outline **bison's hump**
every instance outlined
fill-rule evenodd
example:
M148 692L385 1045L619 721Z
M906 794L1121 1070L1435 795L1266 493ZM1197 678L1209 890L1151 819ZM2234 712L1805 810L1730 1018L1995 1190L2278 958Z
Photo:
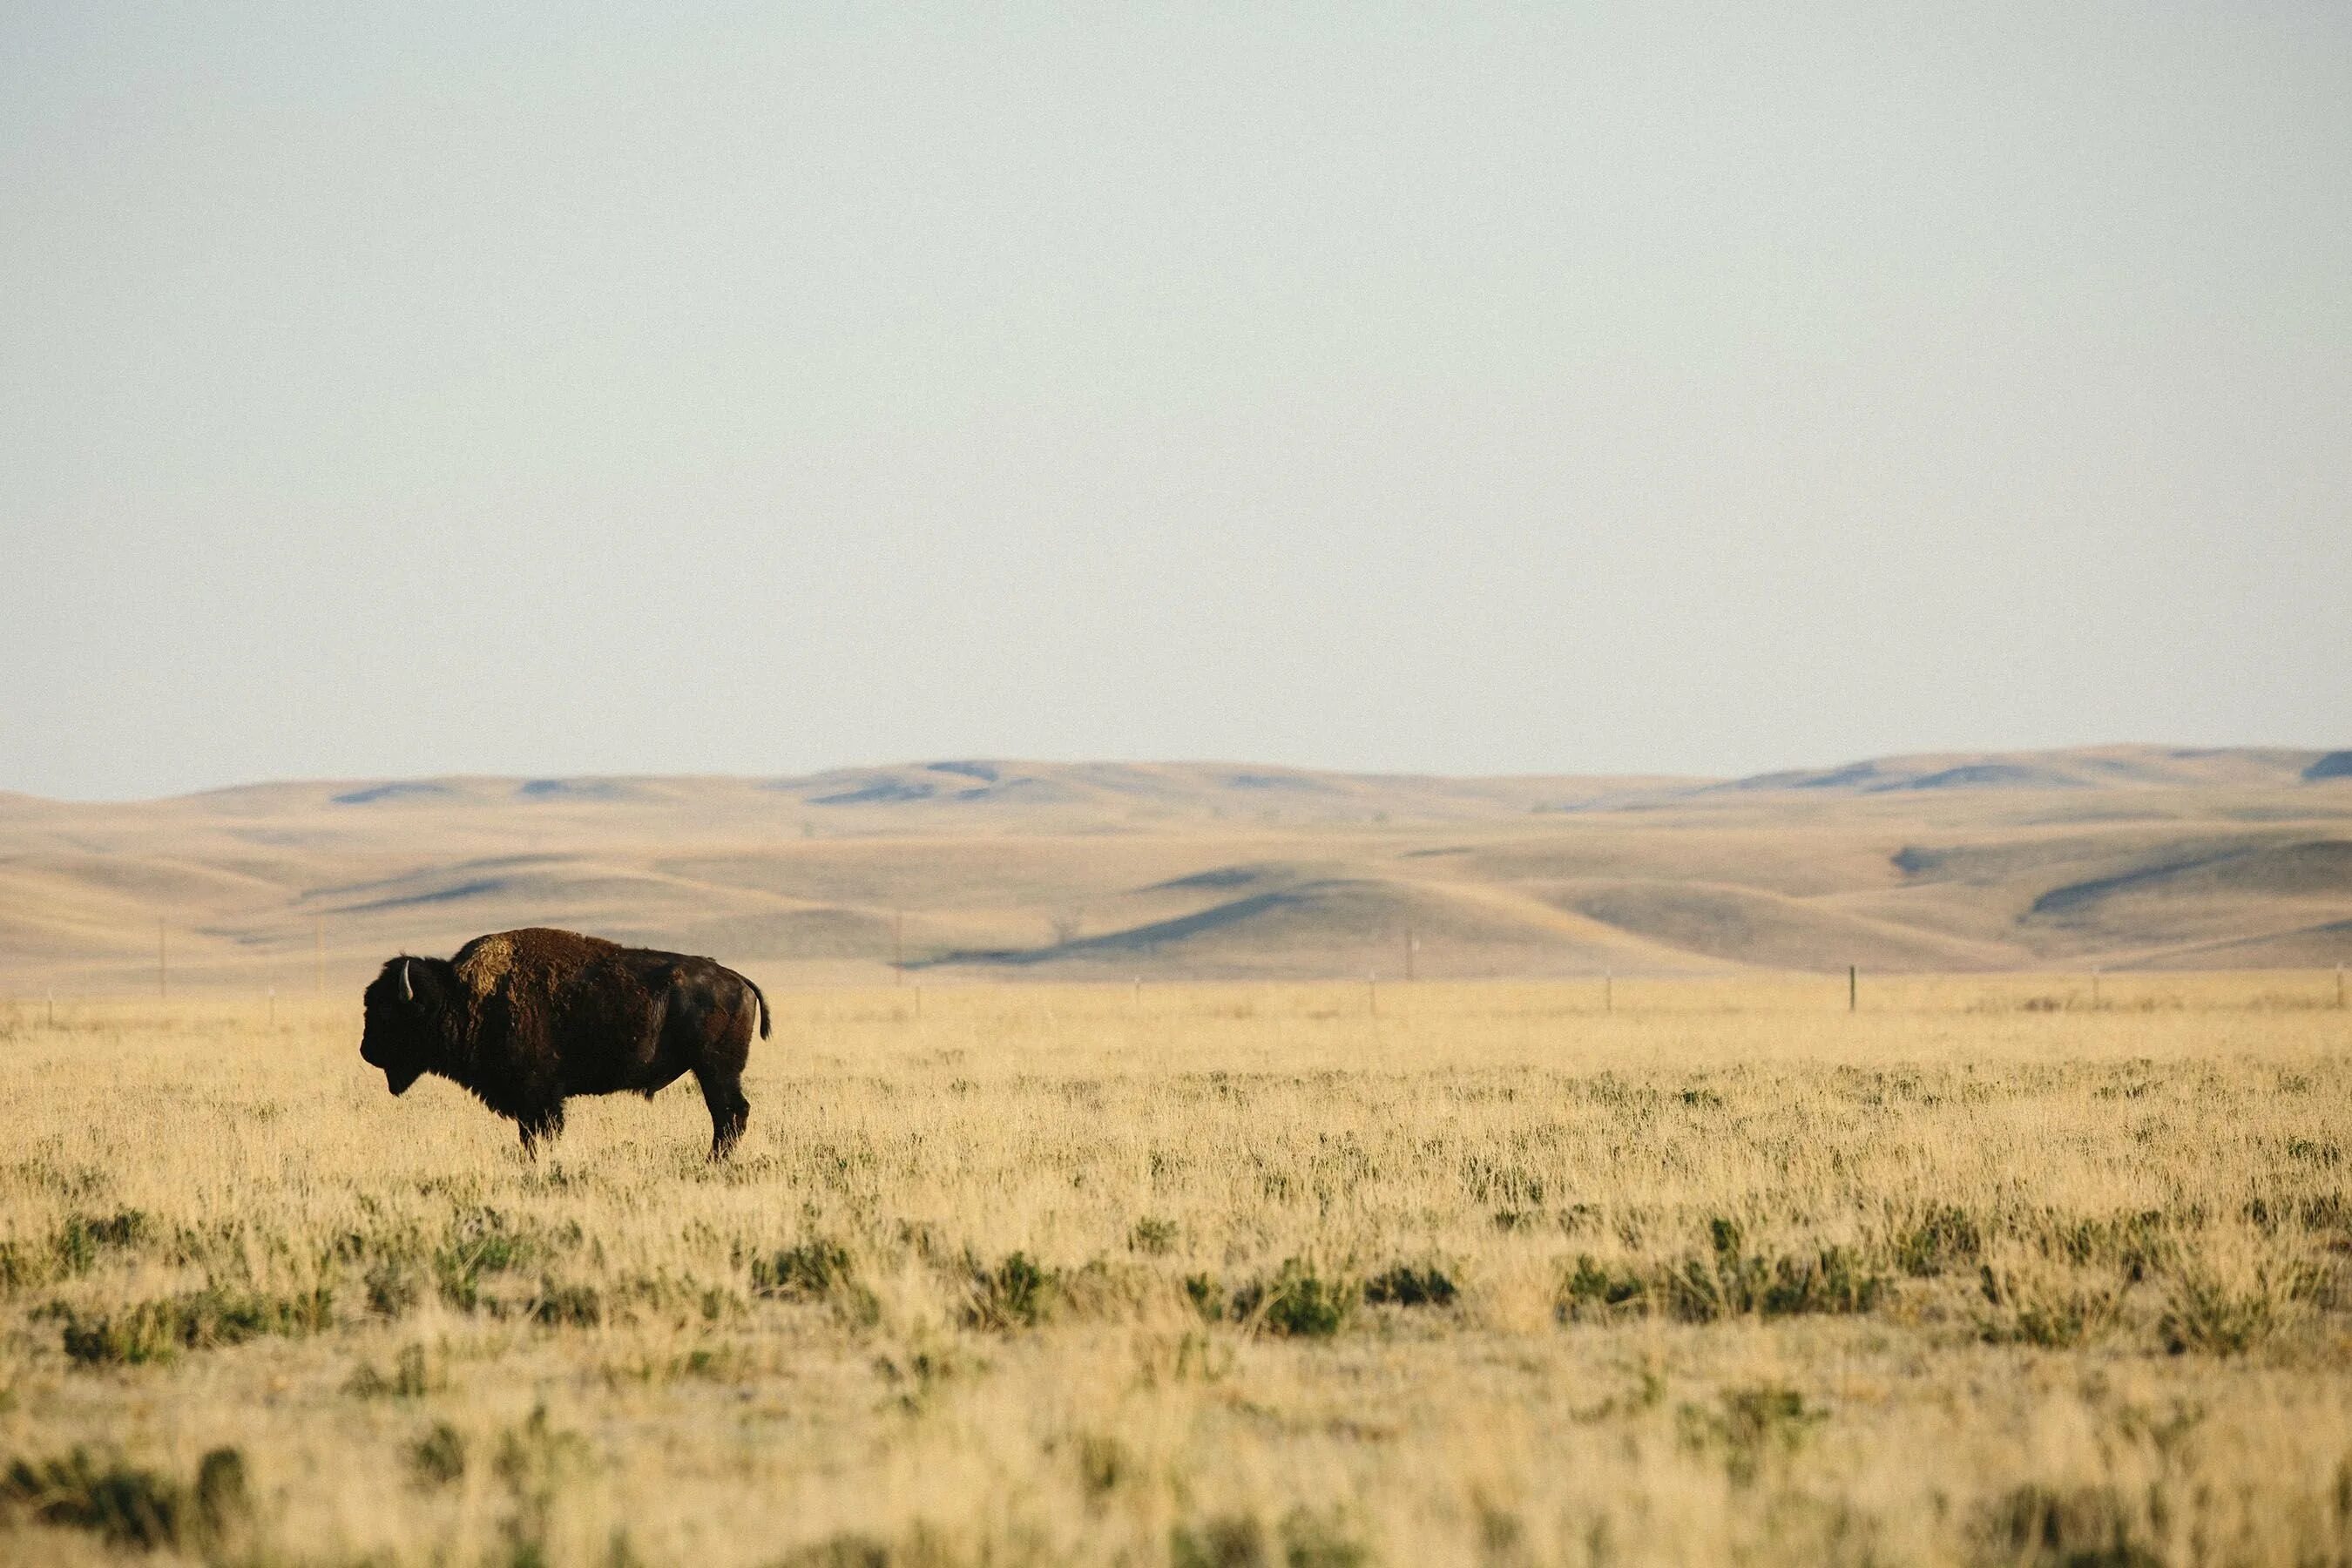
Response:
M455 966L469 990L478 996L492 994L514 967L516 950L514 933L497 933L474 940L457 957Z
M527 928L475 937L455 954L454 968L477 999L521 985L543 985L555 978L607 964L625 951L601 939L551 928Z

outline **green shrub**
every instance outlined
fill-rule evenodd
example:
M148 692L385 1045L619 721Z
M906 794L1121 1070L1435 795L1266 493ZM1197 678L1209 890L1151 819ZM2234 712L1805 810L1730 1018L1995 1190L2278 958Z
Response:
M793 1549L777 1561L776 1568L892 1568L897 1558L887 1542L862 1532L847 1531Z
M764 1258L754 1258L751 1267L752 1288L755 1295L789 1300L822 1300L853 1279L853 1260L845 1247L822 1237L800 1243Z
M1084 1433L1076 1443L1076 1460L1082 1489L1089 1499L1099 1499L1134 1480L1143 1472L1134 1452L1114 1436Z
M123 1209L96 1216L75 1212L44 1239L0 1241L0 1293L14 1293L60 1279L78 1277L90 1271L105 1250L129 1248L146 1237L150 1231L148 1217L139 1209Z
M0 1295L13 1294L19 1290L43 1283L52 1277L35 1249L17 1240L0 1240Z
M241 1451L232 1446L209 1449L200 1460L195 1487L196 1525L203 1538L216 1542L232 1535L252 1514L251 1495Z
M1630 1271L1615 1273L1606 1270L1589 1255L1580 1255L1575 1268L1563 1281L1559 1311L1563 1320L1607 1314L1618 1308L1641 1305L1648 1289L1642 1277Z
M2143 1540L2137 1521L2115 1489L2103 1486L2063 1490L2032 1484L2017 1488L1984 1509L1976 1527L1989 1560L2017 1568L2158 1568L2162 1558Z
M1015 1251L992 1269L973 1264L971 1270L971 1293L963 1316L968 1326L996 1331L1035 1326L1049 1314L1060 1289L1059 1272L1033 1262L1024 1252Z
M65 1456L42 1460L16 1459L0 1472L0 1500L16 1505L45 1524L95 1531L112 1543L150 1550L187 1547L204 1551L235 1533L250 1516L251 1505L242 1455L234 1447L215 1448L202 1458L193 1488L152 1469L133 1467L118 1458L100 1463L79 1447Z
M144 1237L148 1225L143 1212L126 1208L108 1215L93 1217L78 1213L68 1216L51 1244L63 1273L77 1276L87 1272L95 1263L100 1248L126 1248Z
M1994 1313L1979 1319L1979 1334L1988 1342L2021 1342L2042 1348L2068 1348L2084 1342L2115 1321L2118 1305L2116 1294L2108 1290L2023 1282L1988 1265L1979 1268L1979 1290Z
M1956 1205L1932 1206L1911 1225L1896 1232L1891 1244L1895 1265L1911 1277L1932 1277L1978 1261L1983 1240L1973 1216Z
M1884 1278L1867 1268L1856 1251L1833 1245L1810 1258L1783 1258L1775 1261L1772 1280L1758 1300L1757 1310L1766 1317L1808 1313L1858 1313L1871 1310L1886 1286Z
M1171 1531L1169 1553L1171 1568L1359 1568L1370 1560L1369 1551L1345 1530L1340 1517L1299 1508L1286 1515L1277 1531L1270 1531L1253 1515L1231 1515L1176 1525Z
M59 1307L56 1314L63 1319L63 1348L71 1360L87 1364L112 1363L135 1364L168 1359L179 1351L236 1344L267 1335L299 1337L324 1330L335 1322L331 1290L322 1286L309 1292L291 1296L271 1296L226 1290L217 1287L179 1296L140 1302L121 1311L84 1316L74 1309Z
M2178 1251L2168 1215L2159 1211L2148 1210L2108 1215L2069 1219L2046 1215L2042 1223L2040 1242L2042 1252L2078 1267L2107 1265L2117 1268L2128 1282L2140 1282L2167 1265Z
M451 1485L463 1478L468 1464L468 1446L463 1434L446 1422L438 1422L409 1449L410 1468L420 1485L429 1488Z
M602 1294L594 1285L562 1284L543 1280L539 1293L530 1306L530 1316L538 1322L556 1326L593 1326L604 1321L604 1307Z
M119 1312L83 1314L59 1304L53 1312L62 1320L62 1349L72 1361L86 1364L140 1364L168 1360L176 1355L183 1342L183 1314L177 1301L153 1300L136 1303Z
M1173 1250L1180 1235L1179 1226L1171 1220L1148 1216L1138 1221L1129 1232L1129 1244L1130 1250L1155 1256L1162 1256Z
M525 1423L502 1434L492 1468L499 1479L519 1495L547 1495L586 1467L590 1452L586 1441L576 1434L553 1427L544 1405L536 1405Z
M362 1362L344 1384L344 1392L360 1398L418 1398L440 1386L440 1381L432 1373L424 1345L412 1344L403 1347L396 1356L391 1375L379 1373L372 1363Z
M776 1561L775 1568L948 1568L961 1560L928 1528L919 1525L906 1536L894 1542L858 1531L845 1531L793 1549Z
M372 1263L362 1279L370 1309L387 1318L398 1318L414 1308L423 1297L422 1284L416 1269L405 1260L386 1258Z
M1464 1184L1473 1200L1481 1205L1495 1205L1517 1207L1541 1207L1546 1191L1541 1177L1516 1164L1501 1164L1482 1155L1470 1155L1463 1161Z
M569 1237L511 1219L495 1208L480 1207L460 1214L429 1259L429 1271L444 1301L458 1310L472 1310L479 1305L482 1284L487 1276L516 1271L546 1262L578 1240L576 1230Z
M1325 1278L1300 1258L1284 1261L1273 1281L1249 1284L1234 1293L1228 1309L1233 1317L1255 1321L1270 1332L1286 1337L1327 1337L1339 1331L1361 1291Z
M1744 1252L1742 1227L1735 1221L1719 1217L1710 1220L1710 1258L1687 1258L1677 1267L1670 1267L1659 1279L1659 1297L1672 1315L1695 1323L1752 1314L1767 1318L1813 1313L1858 1313L1871 1310L1886 1283L1849 1248L1833 1246L1811 1255L1792 1254L1773 1258Z
M1370 1560L1368 1548L1350 1534L1337 1510L1325 1513L1297 1507L1286 1515L1279 1531L1283 1549L1282 1561L1286 1568L1358 1568Z
M1255 1518L1248 1516L1216 1517L1193 1523L1179 1525L1171 1530L1170 1554L1171 1568L1268 1568L1276 1560L1269 1548L1266 1532Z
M1678 1427L1683 1445L1693 1451L1720 1449L1730 1479L1743 1486L1754 1480L1766 1458L1774 1453L1794 1452L1811 1427L1827 1419L1825 1411L1808 1406L1800 1392L1774 1384L1724 1391L1715 1410L1686 1404L1678 1411Z
M1449 1277L1434 1264L1418 1268L1406 1265L1399 1265L1368 1281L1364 1287L1364 1298L1368 1303L1413 1307L1424 1305L1447 1306L1454 1300L1458 1290Z
M2273 1306L2267 1277L2257 1280L2254 1289L2242 1293L2231 1290L2206 1274L2191 1273L2175 1281L2158 1325L2158 1337L2168 1353L2179 1354L2193 1351L2221 1355L2241 1354L2269 1334L2273 1325Z
M819 1237L751 1261L752 1294L761 1298L806 1302L827 1301L855 1323L871 1326L880 1319L880 1300L856 1279L856 1260L843 1245ZM714 1318L726 1310L728 1303L722 1297L706 1300L705 1314ZM926 1235L908 1231L920 1251Z

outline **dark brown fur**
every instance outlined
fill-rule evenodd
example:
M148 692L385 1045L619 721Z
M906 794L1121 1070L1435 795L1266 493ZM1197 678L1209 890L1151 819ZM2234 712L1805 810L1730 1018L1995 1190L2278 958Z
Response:
M634 1091L649 1098L685 1073L695 1075L713 1120L712 1159L724 1157L743 1131L749 1107L739 1085L755 1023L761 1038L770 1034L765 999L751 982L707 958L624 946L568 931L534 928L477 937L449 960L402 957L388 961L366 991L362 1058L383 1071L394 1096L428 1071L454 1081L518 1125L526 1152L562 1131L564 1100L571 1096Z

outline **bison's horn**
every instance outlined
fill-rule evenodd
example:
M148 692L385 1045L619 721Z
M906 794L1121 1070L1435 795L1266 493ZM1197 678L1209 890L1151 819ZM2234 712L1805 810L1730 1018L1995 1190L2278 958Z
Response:
M410 961L404 957L401 966L401 977L404 1000L413 1002L414 998L414 990L410 972Z

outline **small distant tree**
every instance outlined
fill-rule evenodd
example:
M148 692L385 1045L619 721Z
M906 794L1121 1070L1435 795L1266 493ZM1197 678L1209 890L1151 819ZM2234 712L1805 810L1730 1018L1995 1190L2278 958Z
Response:
M1054 911L1048 918L1049 930L1055 945L1066 945L1076 940L1084 926L1087 911L1081 907L1069 907Z

